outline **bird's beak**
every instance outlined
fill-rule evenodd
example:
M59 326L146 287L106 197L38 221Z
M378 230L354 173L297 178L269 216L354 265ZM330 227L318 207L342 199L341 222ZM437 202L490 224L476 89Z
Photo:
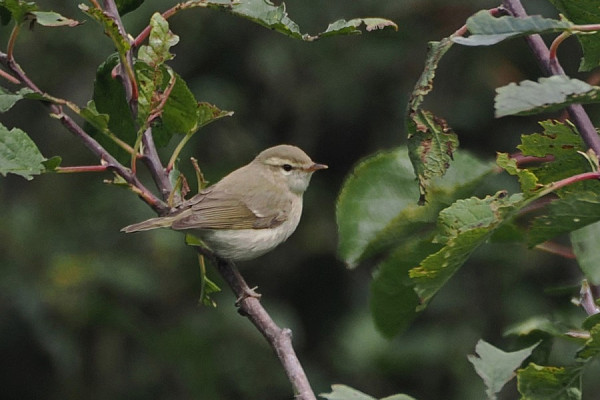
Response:
M314 163L313 165L305 169L305 171L310 172L312 172L323 169L327 169L328 167L328 166L324 164Z

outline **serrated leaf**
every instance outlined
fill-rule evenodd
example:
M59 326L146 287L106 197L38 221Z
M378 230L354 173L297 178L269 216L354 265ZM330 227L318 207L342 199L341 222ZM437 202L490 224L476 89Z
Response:
M544 215L535 218L531 224L529 234L528 245L533 246L553 238L559 234L568 233L600 220L600 188L595 192L573 192L566 195L562 198L554 201L547 206ZM600 182L593 182L599 185L600 187Z
M574 25L568 21L562 21L545 18L538 16L530 16L523 18L518 18L511 16L494 17L488 10L482 10L467 19L467 28L471 35L467 37L454 37L452 40L456 43L471 46L483 46L492 45L507 39L537 33L539 34L551 32L558 32L568 30Z
M509 115L527 115L558 110L575 103L595 103L600 101L600 87L590 85L585 82L562 75L556 75L546 78L539 78L538 82L526 80L518 84L513 83L496 89L495 110L496 117L501 117Z
M429 301L437 292L464 263L472 253L492 235L495 229L499 227L523 205L522 196L518 195L507 197L504 192L499 192L493 196L488 196L483 199L473 198L458 200L451 206L440 212L439 221L440 233L437 240L444 243L444 247L437 252L430 255L417 266L409 270L409 275L415 284L415 289L420 298L421 305L420 309L424 309Z
M505 352L480 339L476 346L475 351L477 355L469 355L468 359L473 365L477 373L483 380L486 387L487 399L496 399L496 394L500 392L504 385L512 379L515 375L515 370L528 358L539 343L524 349L513 352Z
M518 387L518 391L522 395L521 400L546 400L550 399L563 400L581 400L582 394L579 388L579 377L581 374L581 369L574 367L550 367L542 366L531 363L525 368L517 371Z
M103 27L106 34L112 41L118 53L123 57L131 47L129 40L124 36L124 32L121 32L114 18L109 15L101 9L94 7L89 7L81 3L78 8L94 19Z
M10 173L18 175L28 180L32 180L34 175L38 175L45 171L45 167L43 163L46 159L40 152L35 144L24 131L17 128L9 129L0 123L0 174L4 176Z
M363 32L359 28L363 23L368 32L379 29L383 29L387 27L391 27L397 31L398 27L395 23L389 20L381 18L357 18L347 21L343 19L330 23L326 30L318 35L319 38L338 35L343 35L360 34Z
M532 172L527 169L522 169L517 166L517 161L506 153L497 153L497 162L498 166L504 169L509 175L517 176L522 191L526 196L535 194L533 192L541 186L538 182L537 176Z
M168 22L166 20L160 13L154 13L151 18L150 23L151 30L149 36L148 45L141 46L138 52L138 59L144 62L151 67L156 69L161 65L175 56L170 53L170 48L176 45L179 41L179 37L170 31Z
M571 232L570 237L574 253L578 263L586 278L592 285L600 285L600 246L598 246L598 238L600 238L600 222L596 222ZM600 213L600 204L596 209ZM598 217L600 221L600 214Z
M26 95L34 92L30 89L26 88L21 89L15 93L13 93L1 87L0 88L0 112L5 112L9 110L20 100L26 97Z
M438 117L427 111L419 109L409 113L406 125L408 132L408 143L409 155L416 175L419 182L420 196L420 202L423 203L427 198L427 191L431 181L435 177L440 177L444 175L449 167L455 152L458 146L458 137L451 129L443 119Z
M31 14L35 17L36 23L43 26L50 27L58 27L63 26L74 27L80 25L82 22L65 17L58 13L54 12L36 11L32 11Z
M596 24L600 19L600 9L596 0L580 0L576 1L568 0L549 0L563 15L571 21L577 24ZM600 65L600 36L596 34L590 35L576 35L583 49L583 55L579 69L581 71L590 71Z

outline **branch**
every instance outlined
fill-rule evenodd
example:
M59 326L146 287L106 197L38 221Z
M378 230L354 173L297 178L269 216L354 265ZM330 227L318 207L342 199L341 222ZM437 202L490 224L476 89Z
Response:
M567 109L573 121L585 142L596 154L600 154L600 138L588 115L582 105L578 104L568 105ZM535 34L526 37L527 42L538 62L543 72L547 75L566 75L557 58L550 57L550 52L540 35ZM528 16L522 5L520 0L503 0L503 6L515 17L523 18Z
M160 190L163 200L168 199L173 189L173 187L169 179L168 173L166 171L161 162L152 136L152 128L148 128L143 134L142 141L143 146L142 155L142 159L146 165L152 176L158 189Z
M209 258L217 268L220 274L230 287L239 300L237 303L240 313L248 318L265 338L277 355L291 383L297 400L317 400L307 377L292 345L292 331L287 328L281 328L275 323L259 301L258 297L248 285L233 263L217 257L206 249L196 246L198 253Z

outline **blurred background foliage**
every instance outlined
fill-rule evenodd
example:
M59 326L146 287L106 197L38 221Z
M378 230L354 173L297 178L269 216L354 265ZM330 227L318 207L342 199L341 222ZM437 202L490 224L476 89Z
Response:
M480 337L508 351L514 344L501 333L512 324L536 315L581 320L584 313L569 303L570 291L545 292L545 288L576 284L581 277L575 263L513 245L487 245L478 252L406 332L391 342L379 337L368 313L368 293L373 264L350 271L336 259L335 200L343 180L358 160L378 150L406 143L402 118L407 98L421 71L428 41L447 37L479 9L497 6L497 2L482 0L445 1L441 0L334 1L288 0L287 11L303 32L318 33L335 19L376 16L394 20L400 28L304 44L228 14L199 9L180 13L170 20L171 29L181 37L172 65L199 98L236 114L199 131L182 155L182 170L191 171L189 157L197 157L208 181L215 182L227 172L247 162L263 148L280 143L294 143L331 168L315 175L306 197L302 223L289 241L270 254L239 266L251 285L259 285L263 303L280 325L292 328L298 353L316 392L327 392L331 383L345 383L376 397L403 392L420 399L481 399L484 387L466 358ZM152 216L152 211L128 191L101 183L107 177L94 174L64 175L47 174L29 182L13 175L0 180L0 348L5 368L0 381L4 399L290 399L289 382L261 335L235 312L233 296L227 288L215 296L217 309L198 306L200 274L195 253L184 246L183 236L169 230L128 235L119 232L120 227ZM442 62L426 108L447 119L461 139L461 146L489 160L499 151L513 152L521 134L539 131L534 118L493 118L494 88L509 82L537 78L540 73L523 40L518 40L487 48L454 47ZM113 50L97 24L90 22L73 29L36 29L19 35L15 56L33 80L48 92L84 105L91 96L96 68ZM31 134L45 156L62 155L64 165L95 164L97 160L37 103L20 102L0 120L10 128L16 126ZM170 2L147 0L141 8L123 18L130 33L138 34L154 11L169 8ZM75 1L38 1L40 8L83 20ZM580 54L574 38L569 46L561 46L561 61L569 74L576 77ZM557 16L546 1L531 0L525 3L531 13ZM2 26L0 40L5 44L10 28ZM222 284L212 269L209 276ZM516 397L509 389L505 398Z

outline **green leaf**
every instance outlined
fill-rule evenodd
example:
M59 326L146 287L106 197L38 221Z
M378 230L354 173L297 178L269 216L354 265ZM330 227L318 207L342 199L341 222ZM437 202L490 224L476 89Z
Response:
M600 19L600 9L596 0L580 0L576 1L568 0L549 0L563 15L571 21L577 24L596 24ZM600 38L598 34L586 35L576 35L583 49L583 55L579 69L581 71L590 71L600 65Z
M497 165L507 171L510 175L517 176L522 191L526 196L533 195L535 190L541 187L535 174L527 169L518 168L516 159L512 158L506 153L497 153Z
M426 222L434 223L439 211L450 204L457 198L470 192L474 186L492 170L491 164L482 162L465 152L459 152L452 167L443 179L434 179L432 186L432 199L426 206L418 206L417 201L419 194L405 146L389 152L379 153L359 163L342 187L337 203L336 213L339 235L338 255L351 267L356 266L358 262L395 246L414 235L414 229Z
M590 338L586 342L583 348L577 352L577 357L581 359L587 359L598 356L600 353L600 323L598 323L589 330L590 334Z
M397 247L398 248L379 265L371 284L370 308L376 327L384 336L391 338L406 329L416 316L419 304L419 298L414 289L414 284L409 278L408 271L429 255L439 250L440 245L433 243L429 240L409 239Z
M574 253L578 263L585 276L590 283L594 285L600 285L600 246L598 246L598 239L600 236L600 222L595 222L577 230L571 232L570 237ZM600 213L600 206L595 210ZM598 217L600 221L600 214Z
M595 103L600 101L600 87L592 86L582 81L562 75L556 75L546 78L539 78L538 82L526 80L518 84L513 83L496 89L495 110L496 117L501 117L509 115L527 115L558 110L575 103Z
M269 29L273 30L296 39L307 41L313 41L323 37L338 35L358 34L362 32L357 28L364 24L367 31L371 31L387 27L391 27L397 30L398 28L396 24L389 20L381 18L357 18L349 21L343 20L339 20L331 23L325 31L316 35L312 35L301 32L298 24L289 18L286 9L285 2L275 6L270 0L243 0L236 2L225 2L221 3L216 1L206 3L209 7L218 8L254 22Z
M174 57L174 55L170 53L170 48L176 45L179 41L179 37L171 32L169 29L169 25L162 15L159 13L154 13L150 21L151 30L149 36L148 45L141 46L138 52L138 59L153 68L156 68Z
M364 23L366 31L371 31L379 29L383 29L386 27L391 27L397 31L398 29L397 25L390 20L379 18L356 18L349 21L342 19L331 23L324 32L318 35L319 38L338 35L362 34L362 31L358 29Z
M561 21L540 17L542 16L531 16L523 18L518 18L510 16L494 17L486 10L482 10L467 19L467 28L471 35L467 37L453 37L453 41L459 44L473 46L483 46L492 45L507 39L537 33L539 34L551 32L558 32L568 30L574 25L568 21Z
M535 316L519 323L513 325L507 329L504 333L505 336L513 335L522 336L528 336L536 332L540 333L546 336L563 336L565 329L561 329L557 324L549 320L547 317Z
M10 173L18 175L28 180L32 180L34 175L38 175L45 171L46 167L42 164L46 159L40 152L35 144L24 131L17 128L9 129L0 123L0 174L4 176Z
M45 172L54 172L60 165L63 159L59 156L55 156L42 162L45 168Z
M121 32L114 18L102 10L92 6L91 8L84 4L80 4L79 7L82 11L95 20L102 26L106 34L112 41L118 53L122 57L131 49L131 45L128 39L124 36L124 32Z
M37 10L38 8L35 2L29 2L21 0L0 0L0 6L9 11L12 17L18 25L24 22L28 14L32 12Z
M26 97L27 94L33 93L32 89L24 88L21 89L15 93L10 92L4 88L0 87L0 112L5 112L9 110L20 100Z
M58 27L63 26L74 27L80 25L82 22L65 17L55 12L32 11L31 13L35 18L36 23L48 27Z
M144 0L116 0L115 3L116 3L119 14L122 16L132 11L133 11L143 4Z
M450 129L445 120L435 116L427 111L418 109L413 112L409 113L407 122L409 155L419 182L420 196L420 203L425 202L428 188L433 177L442 177L449 167L454 154L458 146L458 136Z
M518 391L522 395L521 400L546 400L550 399L561 400L581 400L582 394L579 385L579 381L582 369L574 367L551 367L541 366L531 363L525 368L517 371L518 387Z
M554 201L547 206L544 215L535 218L531 224L528 242L529 246L533 246L553 238L557 235L574 231L600 220L600 189L595 192L575 192L567 194L563 198ZM598 279L597 272L594 273L594 279Z
M112 71L120 60L116 54L109 57L97 70L93 93L93 103L89 103L82 116L89 120L85 128L101 145L121 162L126 162L130 159L130 155L107 136L103 130L104 123L113 134L130 145L134 144L137 136L135 126L122 84L111 76Z
M464 263L472 253L492 235L495 229L499 227L517 211L522 205L522 196L518 195L507 197L505 192L499 192L495 195L480 199L474 197L457 201L451 206L440 212L438 225L441 231L436 240L444 244L443 248L424 259L420 264L409 271L409 275L415 284L415 289L421 300L421 310L425 308L427 304L437 292Z
M477 373L482 379L486 387L486 394L488 399L496 399L496 396L507 382L511 380L515 375L515 371L532 352L539 343L524 349L513 352L505 352L480 339L474 349L478 356L469 355L468 359L473 365Z
M322 393L318 396L329 400L378 400L371 396L365 394L357 390L345 385L338 384L333 384L331 393ZM382 400L415 400L414 398L403 394L399 394L379 399Z

